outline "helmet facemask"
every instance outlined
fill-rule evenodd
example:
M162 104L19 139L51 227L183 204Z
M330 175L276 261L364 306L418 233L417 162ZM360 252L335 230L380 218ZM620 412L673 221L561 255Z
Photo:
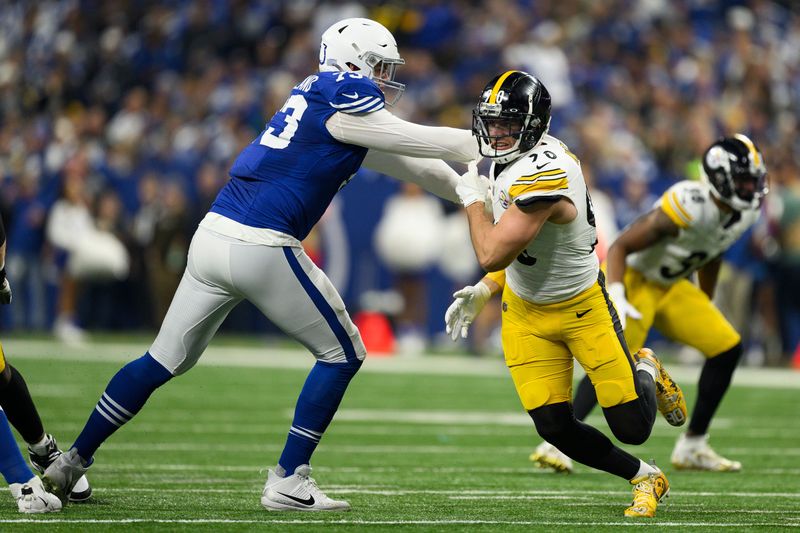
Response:
M374 52L368 51L363 54L363 61L370 69L368 77L374 81L384 93L386 104L390 106L394 105L402 95L406 85L394 80L396 72L398 66L405 64L404 58L388 58Z
M541 119L534 114L517 112L511 113L503 112L501 104L496 104L480 102L473 112L472 132L478 138L480 154L502 164L507 163L517 158L523 153L531 149L546 132L549 124L544 127L544 133L541 129ZM514 140L509 145L509 139Z

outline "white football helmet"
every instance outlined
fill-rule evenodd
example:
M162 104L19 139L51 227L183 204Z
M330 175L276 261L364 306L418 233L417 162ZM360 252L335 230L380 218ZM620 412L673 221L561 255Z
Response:
M384 93L387 105L393 105L403 93L405 85L394 80L396 67L405 63L404 59L400 57L395 39L389 30L379 23L366 18L348 18L335 23L322 34L319 58L319 71L324 72L356 72L374 81Z

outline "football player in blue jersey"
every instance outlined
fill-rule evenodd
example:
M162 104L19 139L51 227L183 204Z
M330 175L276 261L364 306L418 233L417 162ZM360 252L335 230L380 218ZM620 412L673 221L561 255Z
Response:
M45 471L44 484L63 499L89 466L99 445L140 411L153 390L193 367L226 316L242 299L252 302L274 323L304 345L317 359L297 400L293 422L277 466L269 470L260 501L269 510L348 510L349 503L328 498L311 477L310 458L335 413L349 383L367 355L359 333L332 283L304 252L301 243L329 205L334 195L362 165L415 183L440 196L456 202L458 174L441 160L468 162L478 157L478 147L469 130L423 126L403 121L384 108L401 96L404 86L393 79L397 66L404 64L391 33L375 21L357 18L339 21L322 34L318 71L296 85L262 132L241 153L230 168L230 179L195 232L189 251L187 267L156 340L144 356L127 364L111 379L74 446Z

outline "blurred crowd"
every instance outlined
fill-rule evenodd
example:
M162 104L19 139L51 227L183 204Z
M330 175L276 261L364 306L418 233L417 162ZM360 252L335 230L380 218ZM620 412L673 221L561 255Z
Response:
M281 105L292 86L317 68L319 37L326 27L340 18L363 16L378 20L394 32L406 64L397 74L408 90L393 111L405 119L431 124L470 128L471 109L487 80L507 67L525 70L542 79L554 97L552 131L578 155L606 219L605 240L648 208L663 190L680 178L698 179L698 156L718 135L744 131L762 148L768 165L771 190L761 223L729 256L722 282L740 297L720 303L749 340L752 358L776 362L791 355L800 340L800 140L800 7L790 0L654 0L378 1L140 0L54 0L38 2L8 0L0 4L0 171L2 175L2 211L9 235L8 275L15 291L15 304L2 312L6 328L53 329L65 340L81 340L84 329L149 328L158 326L182 272L190 236L226 179L230 162Z

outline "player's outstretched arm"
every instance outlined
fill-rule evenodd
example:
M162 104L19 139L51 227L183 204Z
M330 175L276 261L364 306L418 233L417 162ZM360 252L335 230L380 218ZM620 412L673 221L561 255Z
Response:
M370 169L420 186L424 189L444 199L458 203L458 196L455 190L459 176L448 164L441 160L416 158L370 149L364 160L363 166Z
M385 152L412 157L436 159L466 163L479 157L477 142L470 131L456 128L426 126L402 120L386 110L382 109L368 114L351 114L336 112L326 121L326 127L333 137L339 141Z

